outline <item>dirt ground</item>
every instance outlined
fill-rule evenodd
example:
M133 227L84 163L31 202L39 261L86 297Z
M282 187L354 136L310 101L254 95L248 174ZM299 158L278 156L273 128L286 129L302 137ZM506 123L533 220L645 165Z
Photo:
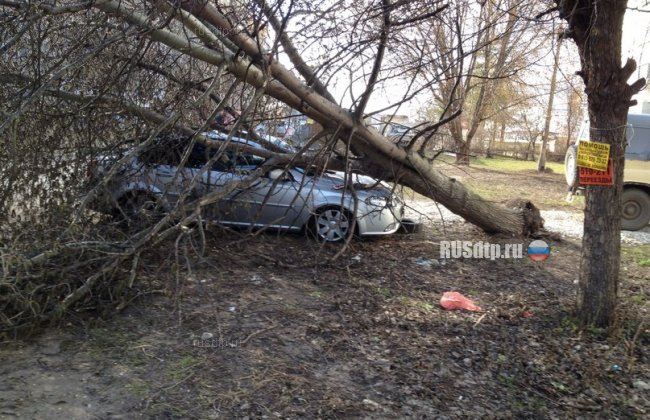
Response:
M552 250L549 260L537 263L527 259L440 259L439 241L456 239L497 243L530 243L514 238L488 236L463 222L431 223L421 233L353 241L340 258L332 259L341 249L335 245L322 247L298 235L261 234L252 238L213 229L208 232L205 252L199 257L197 236L189 235L168 247L150 251L135 287L140 293L126 309L99 314L91 310L69 317L64 324L26 341L5 341L0 346L0 418L126 419L131 418L563 418L647 418L650 408L649 311L650 246L625 246L621 273L619 323L608 333L596 328L580 331L573 316L580 247L578 240L549 240ZM481 312L444 311L439 305L441 294L455 289L483 308ZM560 194L563 188L558 174L544 174L539 182L529 181L536 175L523 173L534 195ZM489 184L513 182L513 175L489 177L476 172Z

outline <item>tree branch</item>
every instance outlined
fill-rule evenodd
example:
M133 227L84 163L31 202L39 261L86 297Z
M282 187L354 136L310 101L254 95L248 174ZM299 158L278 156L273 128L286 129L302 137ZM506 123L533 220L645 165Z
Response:
M391 24L390 17L390 0L382 0L382 13L383 19L382 30L380 36L378 49L368 83L365 90L360 99L360 101L354 112L354 117L357 119L361 119L368 102L374 90L379 74L383 60L385 51L387 46L388 36Z
M325 98L336 104L336 101L327 88L320 80L310 66L306 63L286 32L282 29L282 25L275 15L269 5L263 0L256 0L257 4L260 6L267 17L273 28L278 34L280 42L283 47L285 52L296 69L308 85L314 88L315 91Z
M418 22L434 17L449 7L450 5L446 4L431 12L427 13L411 18L391 23L393 27L398 27Z
M450 115L446 117L442 118L437 122L428 126L423 129L416 135L412 138L407 148L408 149L412 148L416 144L417 140L427 134L434 134L438 129L440 127L450 122L462 114L462 110L460 109L454 112Z

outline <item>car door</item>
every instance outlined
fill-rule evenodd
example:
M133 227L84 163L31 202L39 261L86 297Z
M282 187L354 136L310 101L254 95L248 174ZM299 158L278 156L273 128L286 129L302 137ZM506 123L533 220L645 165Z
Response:
M232 214L230 203L233 195L236 191L231 191L232 183L243 180L243 174L235 172L231 161L232 153L207 147L197 142L193 147L187 162L186 169L189 178L194 180L194 188L191 192L191 199L202 200L202 214L205 220L219 221L227 223L236 222Z
M257 227L269 227L287 229L300 229L309 215L308 192L300 183L291 171L278 168L268 172L256 183L245 189L239 191L233 203L240 218Z
M272 169L245 187L235 190L228 198L227 203L229 220L240 225L248 225L252 227L269 227L291 229L298 229L302 227L307 202L300 192L300 185L290 170ZM247 177L264 162L264 158L250 154L238 154L233 157L235 177Z
M221 156L215 156L217 149L207 149L198 143L194 148L188 161L188 166L193 172L193 176L199 178L196 190L200 197L210 201L203 209L204 218L227 224L256 227L272 226L278 228L302 228L306 200L298 193L300 187L290 172L276 169L256 179L249 179L254 171L258 169L265 159L250 153L239 153L231 151L221 152ZM234 188L233 183L241 184Z

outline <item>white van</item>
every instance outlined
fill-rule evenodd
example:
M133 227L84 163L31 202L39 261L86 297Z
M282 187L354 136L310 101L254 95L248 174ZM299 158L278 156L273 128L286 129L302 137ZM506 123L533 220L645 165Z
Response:
M638 230L648 225L650 221L650 114L628 114L628 124L626 132L628 144L625 151L624 187L622 199L622 228L626 230ZM578 187L578 172L576 161L578 143L582 141L589 141L589 122L585 121L580 129L577 142L569 147L565 156L565 174L567 183L571 191L575 191Z

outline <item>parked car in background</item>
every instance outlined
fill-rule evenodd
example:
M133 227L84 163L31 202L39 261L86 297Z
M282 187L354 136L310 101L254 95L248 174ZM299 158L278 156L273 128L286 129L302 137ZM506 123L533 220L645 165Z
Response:
M401 124L393 123L389 125L389 129L387 130L386 135L390 138L398 142L402 143L410 141L414 136L416 131L410 127Z
M318 239L329 242L343 241L353 233L363 236L392 234L400 228L404 209L403 200L387 184L366 176L354 174L352 184L345 182L346 176L340 172L327 171L319 173L303 167L271 168L262 176L246 186L227 192L228 186L235 182L243 182L266 161L251 151L228 150L220 152L219 148L228 138L220 132L211 132L207 134L215 142L216 148L207 147L198 141L194 144L185 165L181 167L181 159L191 142L187 137L170 135L159 138L122 163L115 176L100 190L92 208L99 211L125 217L128 221L172 210L184 195L190 202L213 192L224 192L223 198L201 209L204 219L232 226L266 227L295 232L305 231L313 233ZM118 160L119 156L99 157L90 177L94 180L100 180ZM262 145L243 138L231 137L230 145L245 145L263 151Z
M624 187L622 198L622 228L626 230L638 230L648 225L650 221L650 114L629 114L626 134L628 143L625 152ZM589 141L589 135L590 129L588 120L581 127L576 143L568 148L565 157L565 177L570 189L578 188L577 148L579 143Z

